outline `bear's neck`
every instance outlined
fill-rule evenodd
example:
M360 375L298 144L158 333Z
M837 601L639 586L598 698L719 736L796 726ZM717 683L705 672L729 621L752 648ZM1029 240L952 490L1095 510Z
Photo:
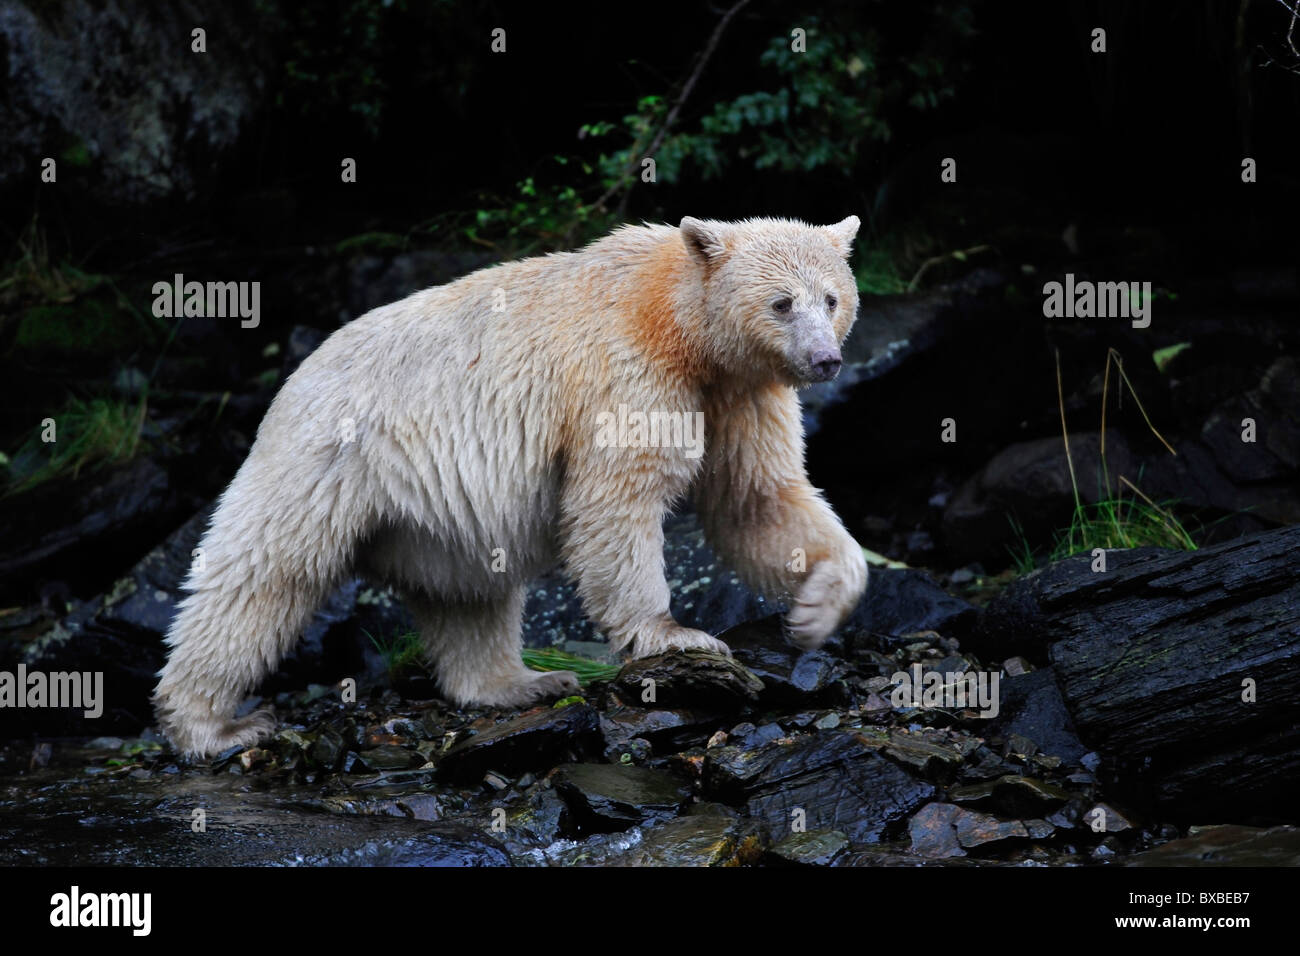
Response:
M646 357L658 371L686 386L700 388L717 381L722 374L719 357L715 355L703 325L704 311L704 286L697 267L675 232L668 240L654 248L637 274L629 318L632 338Z

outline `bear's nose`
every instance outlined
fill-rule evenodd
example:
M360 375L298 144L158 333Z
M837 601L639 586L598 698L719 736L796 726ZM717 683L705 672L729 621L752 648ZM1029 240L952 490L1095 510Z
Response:
M810 355L810 364L817 381L828 381L834 378L840 369L842 364L841 353L837 350L824 349L815 351Z

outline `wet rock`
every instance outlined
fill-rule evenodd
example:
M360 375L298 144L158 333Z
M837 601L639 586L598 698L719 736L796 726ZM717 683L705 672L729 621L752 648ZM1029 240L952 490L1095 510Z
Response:
M1022 821L1029 837L1035 840L1044 840L1053 836L1056 831L1056 827L1047 821L1042 819L1033 818Z
M869 584L862 600L840 630L855 646L872 646L872 635L902 635L925 631L960 637L976 619L978 612L974 606L960 598L950 595L925 572L914 569L886 569L872 568L869 575Z
M967 856L958 839L955 823L961 811L959 807L943 803L929 803L913 816L908 826L912 852L920 856L935 859Z
M880 749L891 758L916 771L927 779L939 782L952 782L967 758L980 745L975 738L949 736L939 732L920 731L914 732L896 727L886 732L864 731L862 736L871 745Z
M1263 693L1264 686L1286 687L1300 682L1300 526L1261 532L1188 553L1146 549L1108 552L1108 571L1094 574L1089 555L1067 559L1023 579L989 605L987 619L1051 645L1052 670L1079 736L1111 760L1121 796L1154 800L1177 821L1287 813L1300 777L1300 727L1293 695ZM1250 703L1242 699L1252 686L1261 690Z
M744 822L714 805L703 804L694 808L690 814L667 821L646 830L640 843L610 860L612 864L630 866L731 866L748 865L757 861L762 851L758 838Z
M691 707L714 711L735 710L757 702L764 685L758 678L742 665L722 655L704 651L692 650L648 657L628 662L614 679L614 685L624 703L644 706Z
M1262 828L1234 825L1193 827L1187 836L1134 855L1125 861L1128 865L1146 867L1211 866L1218 867L1300 867L1300 826L1284 826Z
M672 773L619 764L571 764L560 767L551 778L555 789L569 809L563 825L566 831L574 835L625 830L634 825L660 821L676 816L690 798L690 792Z
M773 706L795 705L809 702L837 702L845 699L844 688L838 682L849 670L844 663L823 649L807 651L791 645L783 636L781 616L774 615L761 620L744 623L721 634L718 638L730 647L736 660L747 667L763 684L762 701Z
M546 770L570 756L595 755L602 750L598 714L594 708L584 703L559 708L546 708L508 720L480 733L460 740L443 755L437 766L439 778L456 782L478 782L489 769L515 776L527 771Z
M600 714L600 726L606 742L605 757L612 762L619 760L622 754L640 749L631 742L640 740L662 751L684 749L705 739L722 721L717 715L682 709L666 709L648 710L614 704Z
M347 748L340 733L327 729L320 732L308 752L308 757L313 764L327 771L335 771L340 767Z
M308 804L333 813L364 816L386 816L432 822L440 820L443 814L441 803L435 793L416 793L393 796L368 796L330 795Z
M1107 803L1097 803L1083 813L1083 822L1096 832L1112 833L1119 833L1136 829L1138 825L1130 816Z
M441 867L480 867L512 865L508 852L488 836L472 827L453 823L440 823L425 827L418 835L406 839L377 840L325 857L307 857L302 861L308 865L339 866Z
M806 829L843 830L854 843L878 841L890 827L902 820L911 810L934 794L933 786L913 778L874 751L858 734L834 729L788 741L777 741L753 750L731 745L707 752L702 782L706 794L727 802L744 802L749 814L760 821L769 837L778 840L795 831L796 822Z
M949 800L956 804L989 807L1009 816L1032 816L1036 814L1047 814L1058 809L1070 800L1071 794L1055 785L1032 777L1008 774L994 780L955 788L948 792Z
M765 857L770 863L799 866L830 866L850 847L848 837L844 832L819 830L792 834L769 848Z
M911 850L919 856L938 858L965 856L967 849L980 849L1015 840L1030 840L1031 830L1018 819L999 819L986 813L980 813L951 804L929 804L913 817L907 826L911 840ZM1035 825L1034 833L1045 837L1052 832L1052 827Z
M525 849L548 846L559 839L562 819L567 811L566 804L553 788L538 786L529 790L522 800L508 809L505 830L500 836L505 846L514 854L518 855Z
M1023 657L1019 656L1014 656L1006 659L1003 663L1003 668L1004 672L1007 677L1018 677L1029 673L1034 669L1031 663Z
M964 856L967 850L979 849L1010 841L1026 840L1031 836L1025 824L1017 820L1000 820L993 816L950 804L932 803L923 808L909 821L909 833L912 843L912 852L930 858L944 858Z
M1006 737L1018 735L1034 742L1036 750L1061 758L1066 763L1076 766L1089 749L1080 742L1052 671L1050 667L1015 676L1007 676L999 681L999 715L980 723L976 729L983 736L1002 735Z
M954 822L958 842L965 848L972 849L1011 840L1020 840L1028 838L1029 834L1023 823L1017 820L1005 821L990 815L964 809L960 809Z
M373 772L408 769L419 766L426 762L418 752L398 746L386 745L361 752L358 756L360 762L365 769Z

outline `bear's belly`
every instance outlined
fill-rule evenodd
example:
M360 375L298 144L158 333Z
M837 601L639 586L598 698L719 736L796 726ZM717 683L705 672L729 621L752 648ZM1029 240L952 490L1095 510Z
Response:
M357 555L357 570L400 589L417 590L432 596L465 599L505 596L514 586L552 570L559 560L555 532L557 513L553 499L521 508L513 515L488 510L454 523L437 519L432 525L389 521L367 540Z

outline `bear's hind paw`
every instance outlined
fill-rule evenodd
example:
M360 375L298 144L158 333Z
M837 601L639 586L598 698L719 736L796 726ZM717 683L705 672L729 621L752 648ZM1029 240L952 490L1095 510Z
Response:
M165 722L164 729L176 750L188 756L203 758L208 758L236 746L243 748L251 747L270 736L275 731L276 723L274 712L264 708L238 719L189 721L175 718Z
M473 703L483 706L514 707L527 707L553 697L566 697L577 693L580 689L580 683L576 673L569 671L540 671L526 670L520 678L503 687L481 694L475 694Z

